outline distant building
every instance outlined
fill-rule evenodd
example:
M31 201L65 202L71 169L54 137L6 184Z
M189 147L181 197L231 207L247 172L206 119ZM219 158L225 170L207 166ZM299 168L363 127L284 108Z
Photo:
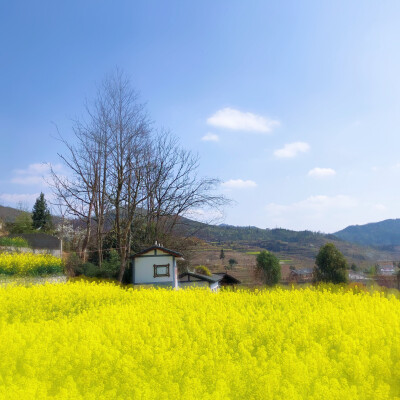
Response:
M312 282L314 274L314 269L310 268L306 268L308 269L298 269L300 270L295 269L290 271L290 275L289 279L291 282L302 283Z
M354 282L367 283L372 281L371 277L369 277L363 273L361 272L350 271L348 273L348 277L350 282Z
M387 276L396 274L397 270L397 269L394 264L393 261L379 261L377 264L377 272L376 270L377 275L385 275Z

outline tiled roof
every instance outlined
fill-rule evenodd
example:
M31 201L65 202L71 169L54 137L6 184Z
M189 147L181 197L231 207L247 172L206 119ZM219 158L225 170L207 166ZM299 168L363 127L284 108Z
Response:
M132 258L143 255L151 251L156 250L160 250L169 254L176 257L182 257L183 259L183 255L179 252L165 248L161 246L158 245L154 245L141 251L131 256L131 258Z

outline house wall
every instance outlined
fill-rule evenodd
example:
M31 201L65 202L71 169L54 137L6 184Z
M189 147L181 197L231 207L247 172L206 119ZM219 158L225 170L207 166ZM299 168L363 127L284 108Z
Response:
M217 291L219 288L219 282L215 282L215 283L210 284L210 290Z
M134 258L133 273L134 284L144 284L165 283L170 282L171 284L174 283L174 267L175 261L173 256L167 254L157 250L157 253L152 255L148 254L140 256ZM170 264L169 273L170 271L170 277L154 277L154 264L161 265L166 264Z

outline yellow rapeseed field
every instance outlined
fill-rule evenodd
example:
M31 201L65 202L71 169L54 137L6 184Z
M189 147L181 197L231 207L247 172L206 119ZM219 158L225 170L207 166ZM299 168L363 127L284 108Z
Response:
M10 285L0 289L0 399L7 399L258 399L318 399L322 400L355 399L400 399L400 300L376 292L372 294L340 290L319 289L222 292L214 293L206 290L124 289L112 284L78 283L24 287Z
M20 253L9 253L5 252L0 254L0 274L17 275L35 275L48 274L63 273L63 263L61 259L48 254Z

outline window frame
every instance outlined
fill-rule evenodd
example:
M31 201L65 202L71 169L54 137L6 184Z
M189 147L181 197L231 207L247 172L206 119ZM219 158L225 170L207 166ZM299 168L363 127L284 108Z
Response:
M154 278L161 277L170 277L170 265L169 263L167 264L154 264L153 267L154 270L153 275ZM165 274L161 274L157 273L157 268L159 267L166 267L166 269L167 269Z

